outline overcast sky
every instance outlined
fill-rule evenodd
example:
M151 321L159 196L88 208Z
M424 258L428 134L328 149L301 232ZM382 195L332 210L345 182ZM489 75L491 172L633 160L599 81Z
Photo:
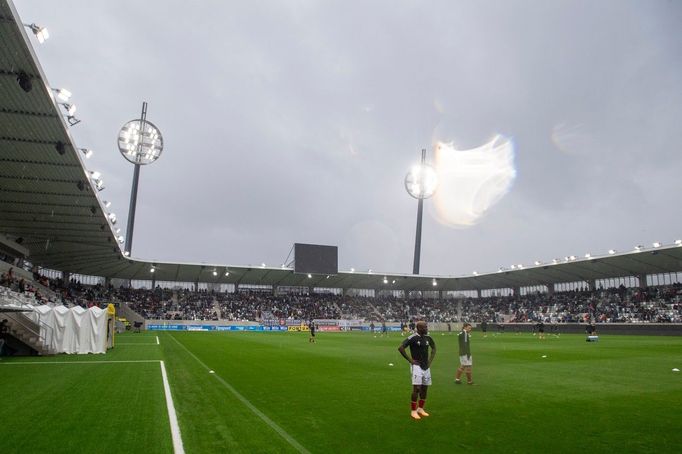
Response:
M682 2L669 0L511 1L175 1L13 0L24 22L48 26L51 38L41 46L30 37L51 86L69 88L81 123L71 128L77 146L96 150L87 167L102 172L106 187L101 193L125 229L133 167L117 151L117 134L124 122L139 117L143 100L149 103L147 118L161 129L166 146L158 162L142 168L132 256L151 260L280 266L295 242L338 245L340 270L412 272L417 204L405 191L404 177L426 147L430 161L437 141L450 142L459 150L479 147L500 133L513 142L516 176L510 189L470 227L455 227L440 222L432 200L425 201L421 274L456 276L573 255L603 255L610 247L622 251L659 241L667 245L682 236L680 197L682 163Z

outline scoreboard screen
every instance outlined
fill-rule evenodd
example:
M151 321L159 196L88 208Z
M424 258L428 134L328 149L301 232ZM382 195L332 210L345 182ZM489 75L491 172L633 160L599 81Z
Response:
M294 273L327 274L333 275L338 273L338 246L315 245L311 244L295 243L294 248Z

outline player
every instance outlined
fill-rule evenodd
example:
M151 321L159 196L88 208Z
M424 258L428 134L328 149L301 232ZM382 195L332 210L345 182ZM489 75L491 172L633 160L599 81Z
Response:
M313 321L311 320L308 325L310 334L309 341L309 343L316 343L315 335L316 331L316 327Z
M382 338L385 334L387 337L387 329L385 320L382 320L381 335Z
M539 338L541 340L545 338L545 333L544 335L545 330L545 326L543 321L541 319L535 326L537 330Z
M472 378L472 359L470 347L470 333L472 329L472 325L468 323L463 323L462 331L458 334L459 350L459 355L460 365L456 373L455 384L462 384L461 379L462 373L465 373L467 378L467 384L474 385Z
M481 324L481 329L483 333L483 336L484 338L487 337L487 332L488 324L486 320L483 320Z
M371 335L372 334L374 334L375 330L375 325L373 321L371 321L370 326Z
M428 329L426 321L419 321L416 325L417 332L411 335L402 342L398 349L402 356L410 363L413 389L411 396L411 417L416 420L430 415L424 409L428 386L432 385L430 366L436 354L436 346L434 341L428 334ZM405 349L409 346L410 350L410 356L407 355Z

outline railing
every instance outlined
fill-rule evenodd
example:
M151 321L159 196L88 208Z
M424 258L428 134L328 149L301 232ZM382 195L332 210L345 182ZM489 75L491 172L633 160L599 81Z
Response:
M17 293L5 287L0 287L0 306L13 311L21 311L32 312L35 299L31 297Z
M29 334L29 336L35 337L40 344L40 347L47 348L44 337L40 334L40 325L34 321L27 317L21 313L17 312L9 312L3 314L3 317L6 317L11 320L15 324L23 328L24 332ZM37 326L37 330L33 325ZM32 345L31 347L37 347Z
M35 337L39 345L34 346L51 353L52 349L51 345L54 333L53 328L40 320L40 314L35 312L33 307L36 300L28 296L17 293L7 288L0 287L0 307L5 309L2 316L12 320L15 324L19 326L30 336ZM36 321L23 313L26 312L36 315L38 319Z

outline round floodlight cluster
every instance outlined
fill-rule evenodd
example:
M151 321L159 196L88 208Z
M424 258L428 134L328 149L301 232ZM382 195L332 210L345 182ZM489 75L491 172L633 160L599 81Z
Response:
M163 138L159 129L150 122L137 119L127 122L121 129L118 136L118 146L121 153L129 162L136 164L143 165L152 163L159 158L163 149Z
M413 197L419 199L429 198L435 193L438 183L437 175L435 169L430 165L422 163L423 164L416 165L409 171L405 178L405 187L408 193Z

